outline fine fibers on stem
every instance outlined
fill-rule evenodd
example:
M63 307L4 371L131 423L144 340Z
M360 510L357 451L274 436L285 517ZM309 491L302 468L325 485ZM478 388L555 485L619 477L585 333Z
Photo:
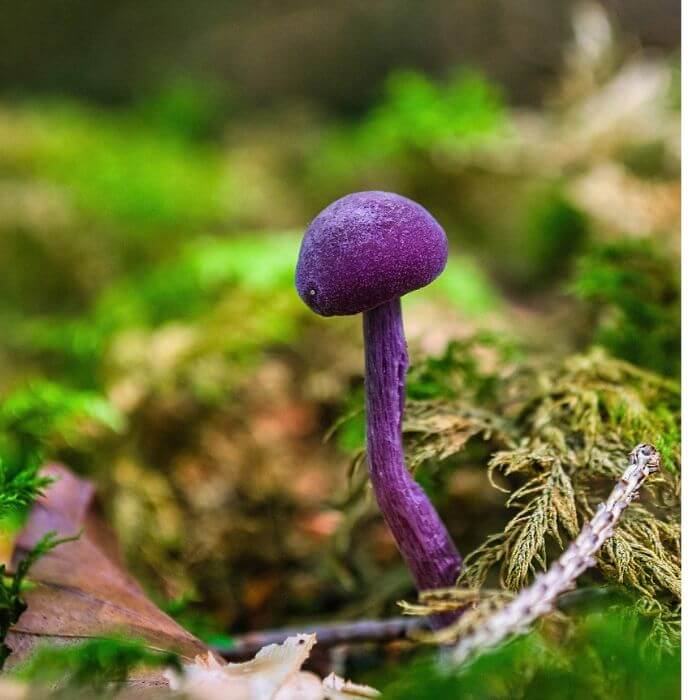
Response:
M547 572L538 575L532 585L520 591L516 597L468 635L459 640L451 655L451 660L458 666L480 652L497 645L510 636L524 633L536 619L552 611L558 596L574 587L577 578L588 568L596 564L595 556L606 540L610 537L623 512L631 502L637 498L640 488L648 476L658 470L660 463L660 454L652 445L640 444L630 453L630 465L616 484L606 502L600 504L591 521L584 525L577 537Z
M425 493L406 468L402 443L402 423L405 395L405 376L409 364L401 314L401 301L396 298L364 313L363 322L365 340L367 443L369 474L379 507L420 590L448 587L455 583L461 566L461 558L443 522Z

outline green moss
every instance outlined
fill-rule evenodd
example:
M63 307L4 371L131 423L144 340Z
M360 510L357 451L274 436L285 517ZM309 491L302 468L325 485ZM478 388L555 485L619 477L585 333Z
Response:
M501 307L501 298L494 286L477 264L473 258L464 254L456 253L451 253L446 267L442 274L429 286L413 293L404 300L407 306L420 299L425 298L439 299L443 303L461 312L470 318L476 318L498 311Z
M28 506L47 484L47 480L39 476L38 471L52 445L68 442L76 438L81 424L87 420L116 430L122 428L122 416L100 396L92 393L73 391L51 382L34 382L10 394L0 405L0 517L5 517L18 510L22 511Z
M531 286L542 286L566 273L573 258L581 249L589 235L589 224L584 214L567 199L558 183L542 185L528 198L523 211L522 233L517 243L520 255L515 262L516 269L520 269L520 281Z
M98 220L109 220L131 226L190 226L224 219L229 208L223 161L214 150L182 138L177 132L152 128L129 113L113 115L71 103L52 102L40 105L32 104L14 112L13 116L18 134L11 153L3 160L18 173L51 182L66 188L74 203Z
M113 696L120 690L119 685L124 683L132 671L144 668L164 669L168 667L178 670L182 667L179 658L175 653L155 651L135 640L109 638L105 639L95 639L69 646L39 648L30 659L15 670L14 675L36 687L43 688L54 698L95 697Z
M434 155L448 161L485 143L494 144L509 128L508 113L502 96L497 87L472 71L461 71L439 82L415 71L400 71L388 76L382 95L375 106L356 124L336 127L328 133L310 163L309 177L311 186L324 185L328 180L340 182L347 178L357 185L357 171L362 172L370 165L393 164L405 167L410 159Z
M653 625L632 607L617 608L580 614L574 626L559 623L553 630L539 630L517 639L481 656L457 673L448 672L430 657L419 659L407 666L403 664L388 682L384 679L373 679L388 700L409 698L417 700L439 697L443 700L480 700L487 698L494 700L562 700L614 700L632 697L642 700L663 700L680 697L680 646L674 646L669 653L659 656L649 654L648 640Z
M503 99L495 87L475 73L465 71L455 75L443 83L434 82L417 72L401 72L393 74L387 81L384 98L369 114L358 133L359 142L385 153L397 153L413 149L428 150L434 148L460 148L478 143L501 132L506 123Z
M597 247L579 261L573 287L574 294L586 304L594 320L595 341L619 357L669 376L678 377L680 372L680 287L678 262L646 241L628 240Z
M664 456L663 471L646 486L641 502L630 506L614 535L602 549L594 577L622 585L658 607L659 623L669 640L675 638L680 598L680 420L679 387L672 381L613 358L600 349L559 362L527 361L513 365L502 360L496 369L481 375L467 348L454 345L440 360L432 360L415 369L415 376L428 378L425 387L434 387L434 398L415 398L407 403L405 427L409 460L416 468L424 464L437 466L449 459L453 469L474 441L488 444L491 455L480 460L495 487L508 491L505 506L512 514L503 529L486 537L482 545L467 555L461 581L467 588L478 588L498 576L501 586L517 591L573 538L625 469L628 452L639 442L657 443ZM448 379L453 390L444 389Z

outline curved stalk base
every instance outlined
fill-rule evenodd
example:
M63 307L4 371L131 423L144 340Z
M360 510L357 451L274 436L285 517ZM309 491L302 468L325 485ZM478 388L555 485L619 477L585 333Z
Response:
M423 490L416 482L405 466L402 442L402 423L405 395L405 377L409 362L403 328L400 300L397 298L363 314L363 325L365 338L367 442L369 473L379 507L410 570L419 590L447 587L455 583L461 567L461 558L443 522Z

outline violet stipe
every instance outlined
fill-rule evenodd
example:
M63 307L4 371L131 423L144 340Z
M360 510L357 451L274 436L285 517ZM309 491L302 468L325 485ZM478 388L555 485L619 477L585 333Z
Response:
M454 585L460 570L461 558L440 517L425 493L406 468L403 452L402 429L406 373L409 363L402 321L400 296L427 285L441 273L447 261L447 240L443 229L423 207L405 197L385 192L360 192L341 198L324 209L309 225L303 240L296 272L296 284L299 295L312 310L324 316L356 314L362 312L365 343L367 446L369 474L378 504L418 588L423 590Z

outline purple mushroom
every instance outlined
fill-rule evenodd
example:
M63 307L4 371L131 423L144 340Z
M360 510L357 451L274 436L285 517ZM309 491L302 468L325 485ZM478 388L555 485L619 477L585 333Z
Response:
M420 590L454 585L460 569L461 558L438 513L405 466L402 442L402 422L405 394L405 376L409 364L402 320L400 297L433 281L443 271L447 257L447 240L443 229L423 207L405 197L380 191L353 193L332 203L311 222L304 236L296 271L296 287L301 298L316 313L327 316L362 313L365 344L367 446L369 473L379 507Z

